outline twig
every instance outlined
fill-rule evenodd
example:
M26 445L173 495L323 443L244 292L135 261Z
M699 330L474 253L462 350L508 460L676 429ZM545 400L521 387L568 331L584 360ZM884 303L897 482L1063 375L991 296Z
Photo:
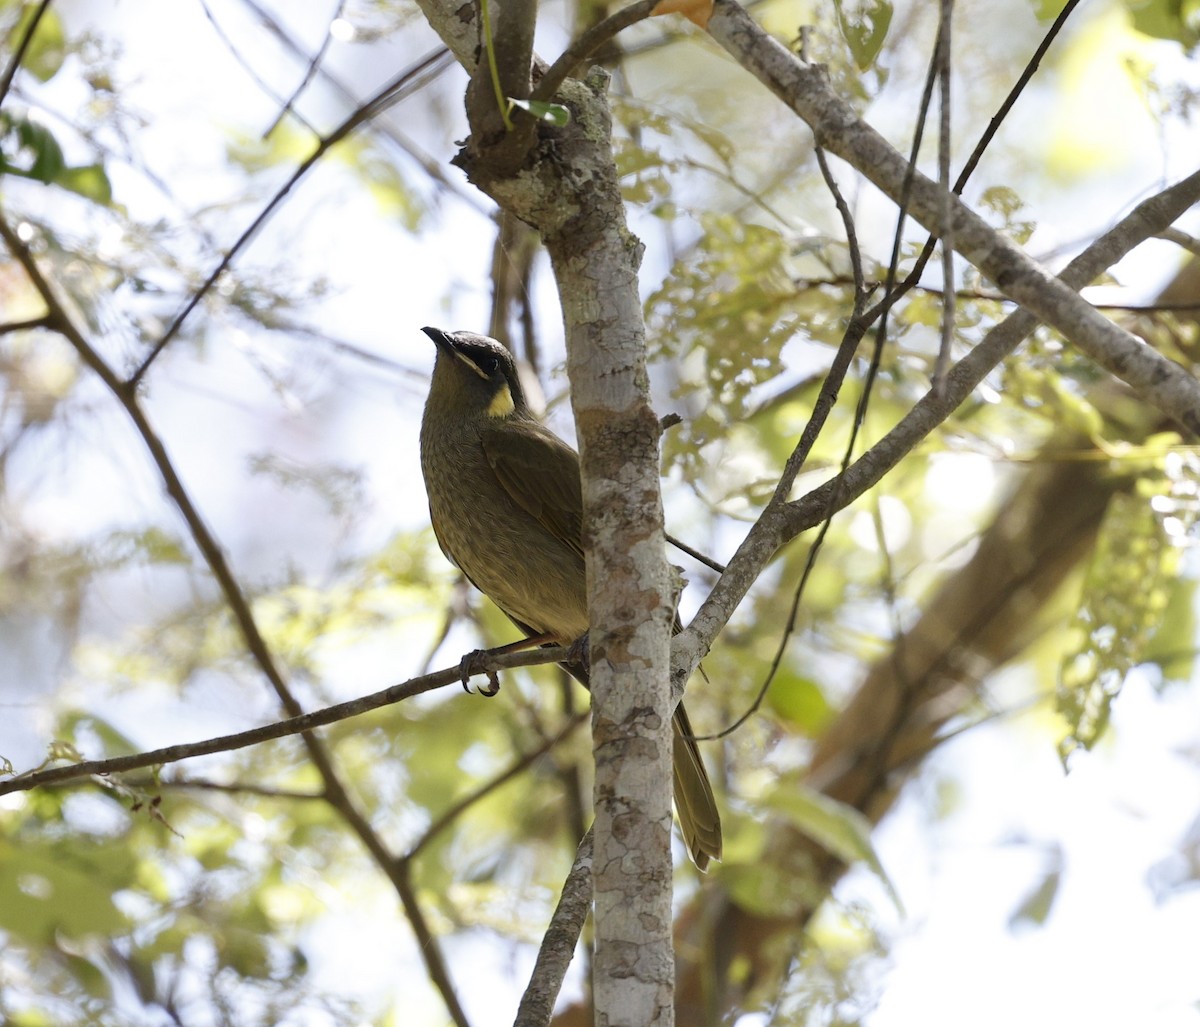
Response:
M686 681L758 576L781 546L827 517L831 509L843 509L872 487L961 405L992 369L1011 352L1038 323L1035 316L1021 309L991 330L981 343L948 372L944 396L928 392L879 443L872 447L840 475L779 510L772 503L747 534L729 562L728 567L687 628L673 641L672 688L674 697L681 697ZM1077 256L1059 276L1060 282L1078 291L1146 239L1156 236L1200 199L1200 171L1145 201Z
M399 683L368 695L241 732L103 760L91 760L32 772L0 781L0 795L92 776L105 776L148 767L164 765L219 752L233 751L277 739L301 734L391 705L462 680L461 666L457 665ZM567 652L555 646L519 652L481 657L475 665L481 673L550 663L563 658Z
M348 117L327 136L320 138L312 154L302 162L254 220L239 237L177 315L126 384L131 389L137 386L153 362L179 331L184 321L212 288L240 251L255 235L293 188L326 152L362 124L405 96L423 86L430 76L435 75L450 63L449 51L441 47L424 56Z
M957 251L999 286L1002 291L1060 334L1091 361L1130 386L1140 397L1194 435L1200 435L1200 382L1104 316L956 197L951 206ZM876 130L862 120L847 101L833 90L822 71L804 64L758 26L734 0L714 0L713 14L708 23L708 33L812 127L825 146L851 164L882 191L894 199L904 194L906 180L913 178L908 208L927 231L937 231L939 202L944 191L922 173L913 174L911 166Z
M1080 0L1068 0L1045 34L1016 81L990 121L957 178L953 192L959 195L997 132L1038 69L1046 54L1079 4Z
M140 788L147 791L155 788L217 792L233 795L247 795L261 798L303 802L312 801L326 801L322 791L300 791L257 784L249 782L223 782L205 778L179 775L160 779L151 777L143 780L126 778L123 783L130 787Z
M426 962L426 968L432 981L446 1003L448 1011L457 1027L469 1027L469 1022L458 998L444 961L440 954L440 948L420 905L411 878L411 863L397 860L390 876L395 885L407 918L411 924L419 948Z
M550 1023L552 1012L592 903L593 889L593 832L590 828L580 842L573 865L565 881L560 899L542 941L528 985L522 997L513 1027L543 1027Z
M854 309L833 362L824 379L812 412L798 442L786 462L778 484L764 514L781 509L836 403L843 382L860 344L878 311L865 311L868 293L865 285L861 255L852 213L829 166L823 146L816 142L814 149L820 170L842 220L848 243L854 279ZM807 554L804 568L794 590L787 620L784 626L772 661L752 701L740 715L717 733L693 736L698 740L717 740L732 734L757 712L778 672L795 628L801 601L832 522L832 508ZM852 456L853 437L843 457L842 470L846 469ZM800 53L803 59L807 34L803 34Z
M49 315L43 315L39 317L15 322L0 324L0 335L21 331L52 327L52 323Z
M660 0L636 0L632 4L614 13L585 32L560 55L546 72L531 93L531 99L537 101L550 101L561 85L574 69L592 53L624 29L650 16Z
M52 0L41 0L30 20L24 35L14 51L13 56L0 79L0 105L2 105L13 83L17 69L19 68L42 18L47 11Z
M1038 324L1036 316L1021 308L989 331L981 342L949 371L944 396L931 391L921 398L884 438L843 473L789 504L786 532L801 531L817 522L818 511L824 511L835 488L839 492L838 505L846 506L874 485L971 394L991 370L1010 354ZM1082 289L1141 242L1153 236L1200 200L1200 172L1196 172L1141 204L1076 257L1060 274L1057 280L1075 290Z
M933 376L933 387L940 391L952 352L956 314L954 295L954 245L950 198L951 104L951 43L953 0L941 0L941 13L936 54L939 96L938 181L942 188L939 232L941 239L942 273L944 296L941 315L941 338Z
M372 131L389 141L408 157L417 163L427 175L443 188L481 213L487 212L475 193L448 176L439 162L423 151L410 139L394 127L383 122L377 122L372 125ZM299 59L305 59L308 55L296 38L289 33L272 12L254 0L241 0L257 20L271 32L283 48ZM343 100L356 107L359 101L355 92L341 79L322 66L318 70L319 77Z
M267 139L288 113L294 113L294 105L315 76L333 38L330 28L334 22L341 17L345 4L345 0L337 0L336 6L317 51L308 63L305 75L285 103L274 120L263 133L263 138Z
M137 400L136 388L121 381L84 337L38 267L32 254L0 212L0 235L23 268L46 305L52 328L61 333L122 405L145 444L169 494L179 510L229 606L251 656L273 688L285 711L292 717L302 716L303 710L287 686L258 627L246 597L232 573L220 547L184 487L166 451ZM351 798L322 742L308 731L299 734L313 764L324 785L324 799L336 810L392 883L405 906L416 932L425 924L405 872L361 810ZM430 936L419 950L430 977L439 990L456 1027L470 1027L448 977L440 948Z
M1094 304L1097 310L1130 313L1142 313L1146 314L1180 312L1191 312L1200 309L1200 301L1187 302L1115 303L1098 302ZM968 300L980 300L1012 305L1016 302L996 291L980 288L958 288L954 290L955 301ZM804 278L792 280L797 289L805 288L830 287L842 288L854 286L853 278L835 275L823 278ZM913 291L925 293L937 297L942 297L946 294L940 286L917 283L913 287ZM761 407L756 407L748 419L758 416L776 397L770 397ZM866 280L868 291L882 286L882 280ZM1166 238L1168 233L1155 233L1155 238ZM810 377L802 383L806 386L812 383Z
M443 830L469 808L522 772L557 745L572 731L587 720L589 714L585 711L574 715L564 727L533 750L520 756L504 771L453 804L435 819L411 847L403 859L412 860Z
M959 174L951 191L954 195L959 196L1000 127L1029 83L1044 57L1080 1L1069 0L1048 30L978 141ZM898 286L889 285L881 305L884 310L890 309L902 295L916 287L933 252L938 233L930 232L922 249L905 279ZM920 107L922 124L927 111L934 80L932 64ZM943 215L939 220L943 231L948 219ZM916 149L914 147L909 167L914 167Z
M1173 243L1200 257L1200 240L1176 228L1168 228L1158 234L1157 237Z
M285 101L279 94L258 72L252 62L243 55L241 51L222 26L206 0L200 0L200 5L215 34L233 59L265 96L277 103L281 104ZM304 127L319 137L319 133L315 126L297 114L298 119Z
M694 548L667 532L664 537L668 543L709 568L719 574L724 572L725 566L719 562Z

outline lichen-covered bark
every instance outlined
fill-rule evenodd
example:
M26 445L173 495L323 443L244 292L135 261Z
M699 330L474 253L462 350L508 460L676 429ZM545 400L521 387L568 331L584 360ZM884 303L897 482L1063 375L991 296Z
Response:
M521 153L519 136L506 136L492 144L475 134L457 161L476 185L539 232L552 260L562 307L582 470L591 626L590 639L596 809L594 871L596 932L593 988L599 1025L673 1024L672 869L670 854L672 729L669 690L671 583L665 556L659 474L659 422L650 406L638 278L642 245L628 232L613 159L605 75L596 72L584 83L569 80L558 93L573 115L566 129L529 131L529 148Z

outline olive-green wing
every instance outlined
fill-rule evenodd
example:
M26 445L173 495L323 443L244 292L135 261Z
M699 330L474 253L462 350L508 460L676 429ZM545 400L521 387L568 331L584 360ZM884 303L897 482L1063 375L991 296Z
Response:
M485 431L482 438L485 454L499 481L518 505L536 519L550 532L578 553L582 561L582 502L579 462L577 453L550 431L536 422L509 419L501 426Z

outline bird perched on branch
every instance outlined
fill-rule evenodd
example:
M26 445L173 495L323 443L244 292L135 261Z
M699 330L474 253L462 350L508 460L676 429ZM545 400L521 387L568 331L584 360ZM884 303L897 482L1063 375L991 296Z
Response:
M526 634L544 644L572 645L588 631L585 564L582 540L583 511L579 459L575 451L536 419L528 408L511 354L497 340L467 332L446 332L429 327L423 329L438 349L420 434L421 459L435 535L444 554ZM721 828L713 792L682 703L674 714L673 778L676 808L688 850L699 869L721 856ZM563 665L586 686L588 669L580 662Z

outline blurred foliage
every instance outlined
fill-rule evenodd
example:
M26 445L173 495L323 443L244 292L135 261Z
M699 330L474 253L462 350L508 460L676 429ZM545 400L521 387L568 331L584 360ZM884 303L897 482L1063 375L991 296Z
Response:
M25 177L45 184L62 187L99 203L110 203L112 198L111 186L101 164L71 167L67 165L62 149L49 129L25 117L16 116L0 111L0 173Z
M26 47L21 66L22 70L41 82L49 81L60 71L67 52L67 42L63 24L58 13L48 5L40 5L19 0L5 0L0 5L0 12L8 16L16 13L16 19L4 28L9 51L14 53L20 45ZM36 17L37 21L31 40L27 37ZM39 11L39 6L45 6L44 10Z
M461 80L447 75L380 125L339 144L288 199L297 212L257 238L200 302L135 394L228 555L271 652L308 709L367 693L516 634L509 622L455 579L427 528L408 453L422 390L407 341L422 279L395 239L420 233L418 261L447 267L440 305L459 318L487 292L467 257L490 247L490 221L425 172L449 156L460 128ZM784 627L813 539L807 534L781 552L709 654L687 697L697 731L721 731L768 686L760 712L724 742L707 746L726 813L726 860L700 883L681 863L682 902L715 889L745 911L798 914L820 899L810 850L771 847L782 824L842 861L865 867L888 907L889 880L863 815L810 789L808 760L863 674L920 615L923 602L962 562L1026 459L1067 434L1095 439L1097 468L1122 480L1075 594L1041 609L1058 681L1068 751L1096 744L1129 671L1154 665L1164 680L1186 680L1194 664L1195 456L1051 333L1040 332L871 494L833 521L788 639ZM0 799L0 1020L7 1024L408 1023L425 971L411 933L387 935L405 917L387 875L332 803L302 742L291 738L185 763ZM617 167L639 232L651 241L644 296L654 385L684 420L664 435L664 468L676 534L725 558L764 505L810 413L853 302L849 247L817 172L810 140L769 96L695 41L648 35L616 83ZM130 752L246 729L280 715L216 582L119 408L63 339L31 323L45 313L17 264L0 266L0 650L4 711L18 719L12 769ZM317 141L300 117L262 118L261 83L240 77L289 38L264 7L245 25L215 4L211 24L251 41L211 79L236 76L247 109L159 97L187 85L165 48L171 83L125 55L139 11L99 23L82 7L47 8L0 110L0 203L103 358L126 377L138 367L194 292ZM369 823L403 867L435 938L472 959L480 938L518 969L540 937L588 812L590 744L577 719L588 697L554 668L507 674L496 699L444 690L323 729L319 734ZM755 9L782 40L824 66L840 92L872 117L910 111L930 25L920 5L835 0ZM880 911L831 902L747 997L779 1023L854 1023L871 1009L888 943ZM943 299L921 287L895 306L855 455L880 439L929 387ZM383 0L340 7L348 59L329 77L316 70L305 117L320 131L348 114L347 82L390 77L420 16L415 7ZM1022 193L1036 190L1013 146L1000 173L982 180L971 203L1016 242L1036 244L1039 226ZM845 458L873 338L856 355L844 392L793 491L797 497L829 477ZM968 351L1009 309L967 268L956 310L955 355ZM1143 314L1137 328L1150 343L1190 366L1200 353L1194 316ZM1167 2L1128 4L1133 30L1194 46L1190 7ZM868 282L879 282L890 243L865 194L853 197ZM341 977L337 956L364 963L387 949L386 987L365 998ZM1043 923L1061 884L1058 863L1038 880L1014 921ZM0 0L6 62L38 5ZM367 310L339 265L361 250L377 306ZM949 495L944 480L983 463L996 481ZM1157 116L1189 117L1192 100L1164 82ZM963 26L964 59L979 70L992 42ZM994 104L1019 68L968 83ZM309 71L303 46L283 68L284 96ZM902 275L923 242L914 232L902 246ZM450 975L467 989L474 964L454 960ZM750 981L749 961L734 959L730 979ZM953 803L931 800L930 819L953 815ZM553 338L537 305L535 340ZM364 195L374 216L345 212ZM712 575L689 566L700 590Z
M1113 704L1129 672L1145 661L1154 660L1165 674L1184 678L1193 667L1196 630L1194 611L1195 580L1180 580L1183 553L1195 537L1200 514L1197 490L1199 464L1193 451L1180 448L1173 433L1148 440L1138 451L1116 455L1122 473L1136 473L1134 491L1115 495L1103 520L1098 541L1084 578L1082 599L1072 630L1077 640L1065 656L1057 692L1058 708L1067 721L1068 731L1058 748L1065 763L1078 749L1090 749L1105 732Z
M872 66L882 50L894 12L892 4L881 0L864 3L857 0L835 0L834 5L841 33L859 69L864 70Z

